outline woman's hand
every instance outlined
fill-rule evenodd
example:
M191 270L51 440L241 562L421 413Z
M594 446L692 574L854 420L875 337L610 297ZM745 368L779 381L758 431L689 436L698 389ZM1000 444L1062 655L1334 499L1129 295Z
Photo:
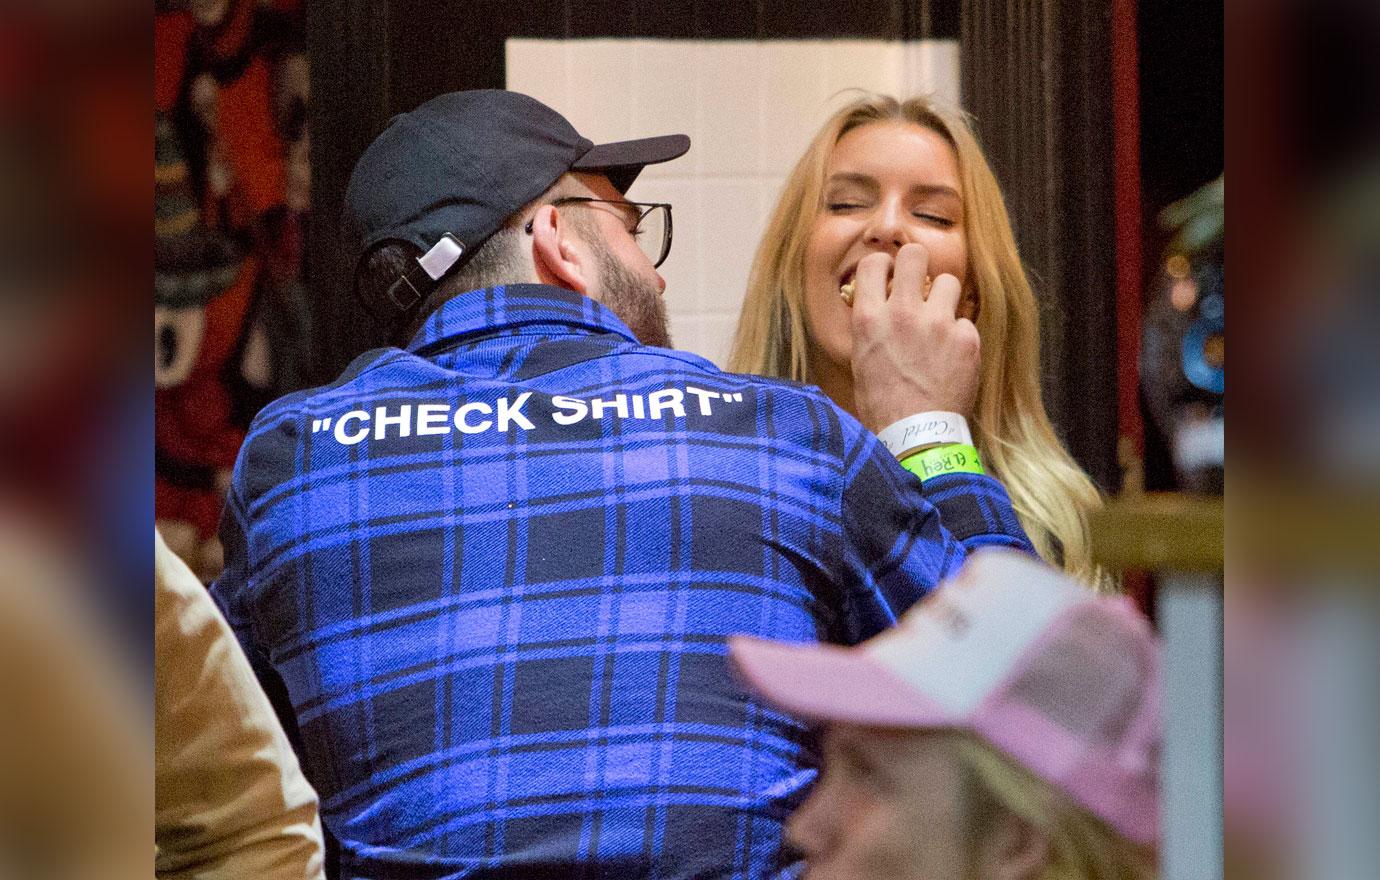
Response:
M961 295L960 280L948 273L936 276L926 297L924 290L929 255L923 246L913 243L902 246L894 257L882 251L867 255L856 267L852 317L854 400L861 422L874 432L910 415L939 409L969 416L977 397L980 365L980 339L973 321L957 316ZM890 295L886 285L891 277Z

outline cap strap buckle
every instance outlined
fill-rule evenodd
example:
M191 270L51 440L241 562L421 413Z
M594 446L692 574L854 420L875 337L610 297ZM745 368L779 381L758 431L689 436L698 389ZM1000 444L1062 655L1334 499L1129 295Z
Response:
M416 265L398 278L388 289L388 297L400 311L408 311L424 298L423 290L428 290L456 264L465 251L465 245L449 233L445 233L430 250L416 260ZM420 275L426 275L426 280L421 279Z
M422 299L423 295L406 275L402 275L389 287L387 293L388 297L400 311L408 311ZM407 274L414 274L412 271Z

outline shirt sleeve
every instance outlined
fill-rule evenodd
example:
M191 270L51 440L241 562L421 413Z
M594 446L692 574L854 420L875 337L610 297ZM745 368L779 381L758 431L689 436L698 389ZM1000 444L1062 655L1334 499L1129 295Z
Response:
M223 551L223 561L221 573L209 587L211 597L249 658L253 669L258 670L265 666L265 657L255 641L245 605L251 582L249 559L248 534L240 491L238 470L226 499L220 523L219 536Z
M241 648L207 592L191 572L155 534L156 701L155 796L156 875L161 878L312 880L324 877L322 840L316 795L302 775L296 757Z
M895 623L899 616L961 566L969 553L983 546L1000 546L1035 553L1015 513L1006 489L991 476L972 474L942 475L921 484L919 478L904 469L872 435L863 431L846 462L840 516L844 532L842 557L847 569L840 574L847 593L842 638L848 644L866 639Z

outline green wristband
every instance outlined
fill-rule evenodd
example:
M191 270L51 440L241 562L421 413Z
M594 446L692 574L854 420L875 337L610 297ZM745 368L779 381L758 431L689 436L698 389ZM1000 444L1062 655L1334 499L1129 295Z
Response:
M915 474L923 481L942 474L963 473L985 474L977 450L974 446L961 444L944 444L913 453L900 461L902 467Z

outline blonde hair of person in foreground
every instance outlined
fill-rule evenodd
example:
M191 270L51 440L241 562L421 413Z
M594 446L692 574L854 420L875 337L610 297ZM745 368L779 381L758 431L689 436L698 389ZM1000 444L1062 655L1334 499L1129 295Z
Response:
M825 736L825 773L818 785L821 794L808 800L792 817L788 830L789 839L806 854L826 862L806 875L828 877L835 866L870 871L869 876L903 879L942 876L955 880L1151 880L1157 876L1154 848L1132 842L1062 793L968 732L879 728L834 725ZM910 790L912 797L891 796L885 807L861 804L855 790ZM846 834L865 844L848 851L841 841Z
M960 797L965 807L970 880L980 880L973 865L982 844L999 825L1003 817L1013 817L1035 828L1046 840L1047 863L1034 876L1042 880L1149 880L1157 876L1154 849L1128 840L1084 808L969 733L929 734L950 750L961 769Z
M825 188L836 146L850 132L880 123L910 125L938 135L953 153L961 201L954 231L966 249L966 267L956 267L955 275L966 276L964 299L981 338L982 356L978 396L971 418L973 436L988 472L1004 484L1027 534L1042 557L1087 583L1107 588L1112 582L1092 561L1087 530L1087 512L1101 505L1100 493L1058 440L1041 399L1038 308L1019 256L1002 194L964 113L921 96L901 102L889 96L866 94L835 112L813 139L787 179L754 259L728 367L732 371L782 377L821 385L839 405L853 413L850 386L841 395L820 379L824 365L816 318L810 316L812 299L806 295L806 260L813 231L830 217ZM935 231L932 225L912 237L919 242Z

